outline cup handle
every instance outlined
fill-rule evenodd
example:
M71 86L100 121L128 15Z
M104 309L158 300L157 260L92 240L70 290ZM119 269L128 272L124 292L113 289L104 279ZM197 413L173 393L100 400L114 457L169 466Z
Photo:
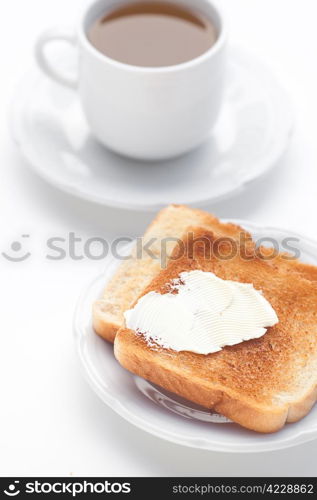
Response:
M57 41L63 41L68 43L75 47L77 44L77 40L75 35L68 31L57 28L53 28L43 33L38 39L35 45L35 56L38 64L41 69L51 78L57 82L72 89L77 89L78 81L77 77L73 77L64 74L52 65L48 59L45 53L45 49L46 45L52 42Z

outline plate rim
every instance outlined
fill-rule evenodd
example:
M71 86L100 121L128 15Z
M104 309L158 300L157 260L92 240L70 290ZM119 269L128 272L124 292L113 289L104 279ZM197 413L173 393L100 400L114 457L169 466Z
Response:
M261 453L290 448L313 440L317 438L317 422L314 428L300 431L293 437L291 436L281 441L265 443L265 433L262 443L248 443L244 445L238 444L230 444L218 442L208 437L198 438L181 434L177 435L173 432L157 427L125 407L124 403L110 394L106 394L101 388L97 377L93 380L92 375L94 368L90 360L85 358L83 347L83 342L85 326L79 324L80 316L80 311L85 300L89 290L101 280L106 280L112 273L118 263L112 257L105 273L99 274L82 290L75 309L73 320L73 330L76 347L80 362L81 370L86 380L92 389L105 404L123 418L143 431L169 442L188 447L197 449L201 449L218 452L233 453ZM299 233L273 226L261 226L253 222L240 219L230 219L230 222L244 227L248 230L275 231L298 237L300 241L312 247L316 253L317 259L317 242ZM130 242L125 248L130 249L134 242ZM229 219L222 219L224 223Z
M9 108L8 119L12 137L28 167L46 182L65 193L74 197L103 206L112 207L118 209L127 209L137 211L155 211L166 205L166 201L151 203L140 203L139 199L134 203L89 193L77 186L73 186L60 180L50 173L49 169L43 168L42 162L35 159L29 141L25 140L25 135L21 128L21 111L24 107L27 95L34 90L36 83L43 79L49 78L42 74L38 68L33 67L17 85ZM275 99L280 106L279 115L283 117L283 133L279 132L283 137L272 151L266 155L264 160L260 158L257 162L258 166L255 172L250 172L238 183L232 185L224 191L215 195L206 195L202 198L184 200L180 203L195 205L199 207L211 203L217 203L231 197L248 188L249 184L262 177L276 166L277 162L285 152L294 128L294 109L287 92L267 63L256 56L253 51L237 44L231 44L228 49L236 60L242 59L247 60L264 75L268 81L267 87L274 90ZM65 92L75 92L70 89L65 89Z

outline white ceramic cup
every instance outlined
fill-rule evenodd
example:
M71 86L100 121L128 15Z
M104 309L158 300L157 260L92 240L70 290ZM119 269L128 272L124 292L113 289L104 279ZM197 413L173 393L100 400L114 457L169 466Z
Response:
M223 16L211 0L170 0L174 3L193 8L193 3L196 10L211 18L218 32L217 41L208 51L196 58L181 64L165 67L140 67L121 63L102 54L88 40L87 31L93 22L108 10L115 8L122 4L132 3L136 0L93 0L85 10L79 22L76 34L68 33L58 29L52 29L42 35L36 43L35 54L39 65L46 74L56 81L78 91L80 100L89 125L94 136L107 147L120 154L142 160L159 160L174 157L192 150L206 139L217 119L223 98L226 56L226 34ZM79 54L78 75L72 78L53 66L45 52L46 45L56 40L67 42L78 47Z

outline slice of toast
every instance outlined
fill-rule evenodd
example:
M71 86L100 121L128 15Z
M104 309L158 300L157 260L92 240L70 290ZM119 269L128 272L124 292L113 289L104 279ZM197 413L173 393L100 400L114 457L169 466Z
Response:
M96 333L108 341L113 342L117 331L123 324L123 314L137 298L144 289L161 270L169 259L177 243L192 226L198 226L209 230L220 236L238 239L241 233L245 234L243 240L247 241L251 238L250 234L234 224L223 224L215 217L206 212L180 205L170 205L158 213L147 230L142 240L142 246L146 248L147 243L151 243L149 248L151 253L143 252L140 256L140 245L132 251L131 258L123 261L110 281L107 285L101 300L96 301L93 307L93 325Z
M257 252L249 249L248 258L241 258L240 252L232 257L230 244L226 241L221 242L221 254L213 251L206 253L206 240L212 248L216 238L213 233L200 229L195 232L196 245L191 248L188 238L181 250L176 248L174 256L166 269L162 270L142 294L152 291L166 293L171 280L177 278L181 272L196 269L213 272L221 278L253 284L256 289L261 290L278 315L280 323L268 329L263 337L224 348L219 352L207 355L201 355L190 352L178 352L147 344L142 335L125 328L120 329L115 340L115 356L126 369L186 399L222 414L246 428L260 432L273 432L283 427L286 422L295 422L307 414L317 399L317 293L316 268L310 265L290 273L292 265L286 265L281 256L273 260L266 260L258 256Z

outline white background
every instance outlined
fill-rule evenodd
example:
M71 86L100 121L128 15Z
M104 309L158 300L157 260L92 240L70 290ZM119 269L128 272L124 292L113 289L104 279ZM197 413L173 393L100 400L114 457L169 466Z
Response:
M0 252L9 250L12 241L21 239L21 234L30 233L28 248L33 255L23 263L9 263L0 254L0 302L1 306L0 361L1 407L0 446L0 475L216 475L285 475L316 476L316 441L284 451L247 455L233 455L195 450L170 444L146 434L127 423L100 402L83 380L74 348L72 333L72 317L75 302L82 287L102 269L102 263L86 259L79 261L68 260L53 263L45 259L45 240L50 236L66 237L71 230L84 239L93 236L104 236L111 239L119 235L139 235L153 215L105 209L73 199L48 186L29 171L10 138L7 122L7 113L14 86L33 63L32 48L37 34L50 25L73 25L82 0L10 0L3 5L0 23L0 65L0 163L1 167L0 200L1 227ZM317 205L317 62L316 0L221 0L229 20L231 41L250 47L278 73L294 104L296 119L296 131L287 153L276 169L246 192L230 200L208 208L219 216L246 218L261 224L285 227L317 239L316 209Z

